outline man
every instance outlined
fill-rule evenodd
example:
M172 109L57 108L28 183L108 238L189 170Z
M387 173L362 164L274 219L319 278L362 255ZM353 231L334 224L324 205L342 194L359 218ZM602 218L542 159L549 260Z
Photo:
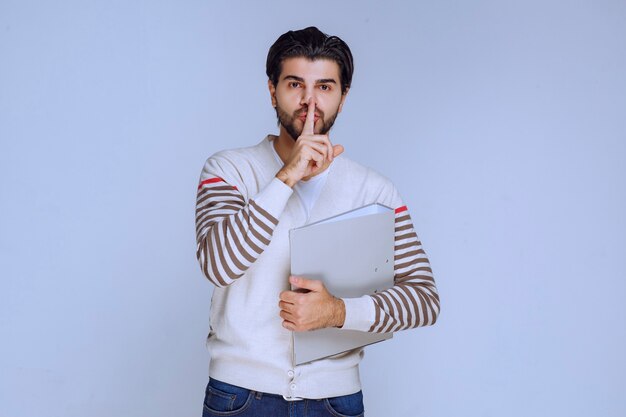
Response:
M292 367L291 331L305 331L333 326L341 328L372 332L391 332L435 323L439 310L439 299L428 260L415 232L408 211L392 183L383 176L342 156L343 146L331 142L328 134L347 97L353 73L352 55L347 45L338 37L324 35L315 26L281 35L269 50L266 67L270 97L278 117L279 136L269 135L255 146L218 152L206 161L198 188L196 218L197 240L197 257L204 275L216 286L212 297L208 343L211 356L203 416L359 416L364 414L358 364L365 353L360 349ZM321 281L290 276L288 233L291 229L371 203L380 203L396 210L394 286L388 290L356 298L338 298L329 293ZM291 291L291 285L310 290L306 293Z

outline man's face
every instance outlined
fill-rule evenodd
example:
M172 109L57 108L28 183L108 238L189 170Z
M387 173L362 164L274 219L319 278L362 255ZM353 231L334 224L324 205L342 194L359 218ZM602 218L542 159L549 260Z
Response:
M329 131L342 108L346 95L341 93L341 88L338 64L332 60L324 59L317 59L312 61L304 57L286 58L282 63L282 70L276 86L269 81L269 86L272 102L276 110L280 124L295 141L302 133L307 113L309 100L312 98L315 102L315 134L325 134Z

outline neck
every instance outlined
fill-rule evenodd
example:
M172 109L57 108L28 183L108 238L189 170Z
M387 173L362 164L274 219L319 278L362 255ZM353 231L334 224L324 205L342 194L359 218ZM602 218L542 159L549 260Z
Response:
M286 163L295 145L295 141L283 127L284 126L280 125L280 132L275 142L275 148L281 160Z

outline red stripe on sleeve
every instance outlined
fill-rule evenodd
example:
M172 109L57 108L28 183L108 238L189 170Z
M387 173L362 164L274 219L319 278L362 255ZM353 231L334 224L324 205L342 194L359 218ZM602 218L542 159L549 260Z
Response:
M216 177L214 178L210 178L200 182L198 189L200 189L203 185L211 183L221 182L225 182L224 181L222 178Z
M203 185L211 183L222 182L226 182L226 181L219 177L213 177L215 178L210 178L203 181L199 183L198 189L200 189ZM237 187L235 186L231 186L236 190L237 190Z
M407 206L405 205L400 207L399 207L395 209L395 214L399 214L400 213L408 210Z

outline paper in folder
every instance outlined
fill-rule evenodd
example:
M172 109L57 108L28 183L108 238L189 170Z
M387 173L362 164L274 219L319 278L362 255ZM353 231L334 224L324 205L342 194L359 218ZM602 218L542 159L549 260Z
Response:
M373 204L321 221L290 230L291 274L311 279L318 279L322 281L330 293L337 297L352 298L370 294L390 288L394 281L394 210L379 204ZM297 365L348 351L391 338L393 333L375 333L336 328L325 328L306 332L293 332L293 365Z

